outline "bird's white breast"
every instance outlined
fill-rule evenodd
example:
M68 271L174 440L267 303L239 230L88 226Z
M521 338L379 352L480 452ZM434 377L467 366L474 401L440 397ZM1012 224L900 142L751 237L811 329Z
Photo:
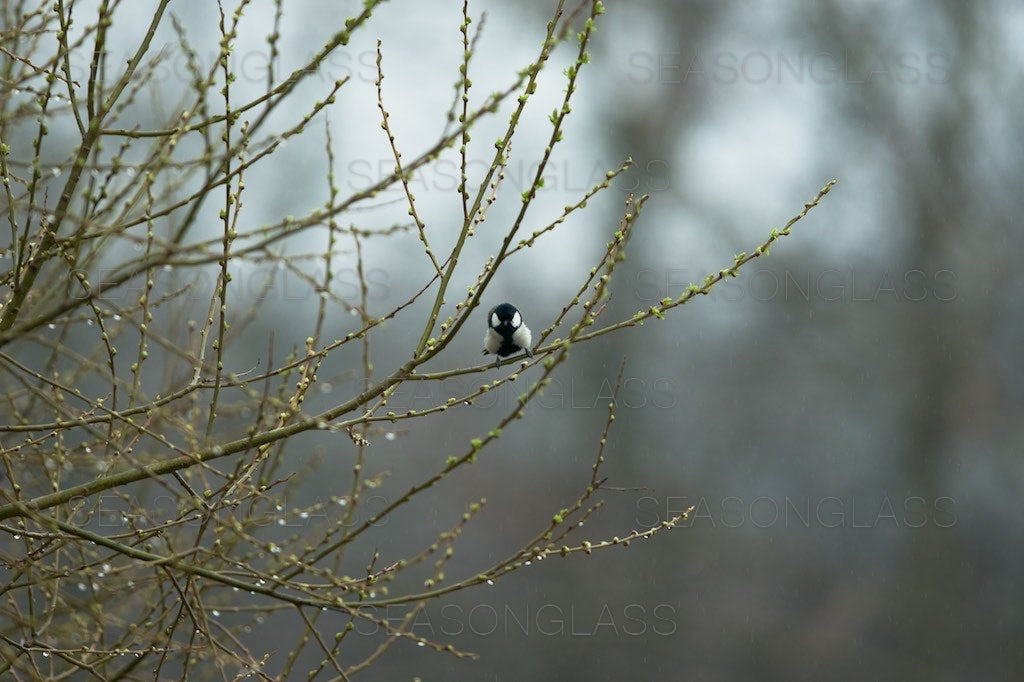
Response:
M503 341L502 337L492 329L489 328L485 334L484 345L488 353L492 354L496 354Z
M512 340L520 349L529 349L532 345L532 334L528 327L524 325L518 327L512 336Z

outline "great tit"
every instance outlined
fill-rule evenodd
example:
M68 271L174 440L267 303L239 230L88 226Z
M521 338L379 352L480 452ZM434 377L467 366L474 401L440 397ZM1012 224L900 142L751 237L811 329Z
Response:
M495 367L500 367L502 358L523 350L529 358L533 356L531 348L532 338L531 331L523 322L522 317L517 308L509 303L502 303L492 308L487 317L487 331L485 336L483 354L492 354L496 355Z

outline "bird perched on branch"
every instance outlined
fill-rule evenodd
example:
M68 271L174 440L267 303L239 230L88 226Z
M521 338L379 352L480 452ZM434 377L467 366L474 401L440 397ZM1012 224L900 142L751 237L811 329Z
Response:
M488 314L487 321L487 331L485 337L483 354L492 354L496 355L495 367L500 367L501 359L522 350L530 357L534 356L531 349L532 337L531 332L524 322L520 313L515 306L509 303L502 303L492 308Z

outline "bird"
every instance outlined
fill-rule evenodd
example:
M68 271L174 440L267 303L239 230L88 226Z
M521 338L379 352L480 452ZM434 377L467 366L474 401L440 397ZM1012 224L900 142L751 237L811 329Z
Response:
M487 329L485 337L483 354L492 354L496 355L495 367L500 367L501 359L522 350L530 357L534 356L531 349L532 337L530 329L526 326L518 309L510 303L504 302L491 309L487 317Z

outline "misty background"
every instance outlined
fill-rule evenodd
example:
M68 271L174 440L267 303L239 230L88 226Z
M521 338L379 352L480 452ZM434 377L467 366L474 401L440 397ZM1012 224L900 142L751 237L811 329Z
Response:
M1018 505L1024 490L1021 226L1024 149L1024 6L1012 1L879 3L609 2L598 28L565 134L523 230L541 228L629 156L636 165L588 208L501 269L476 316L429 369L442 370L479 363L486 308L506 299L519 307L536 333L555 318L604 249L629 191L651 195L612 290L606 321L623 319L731 264L735 253L752 250L835 177L839 184L782 242L713 292L656 321L578 346L552 386L476 463L386 521L365 547L381 550L383 564L432 539L479 497L488 504L460 538L448 575L472 575L518 547L586 485L622 358L624 383L603 466L612 490L578 537L596 540L646 529L694 505L689 522L629 548L544 562L429 607L414 632L481 655L466 662L402 642L374 666L365 679L779 679L1011 679L1024 666L1024 530ZM344 194L366 188L393 167L376 104L375 41L382 40L384 101L398 146L409 159L430 146L444 129L461 55L461 3L391 2L292 99L312 103L335 78L352 77L329 110L337 183ZM523 381L469 406L371 435L368 468L387 472L377 510L488 429L513 406ZM501 242L550 132L546 116L559 102L576 45L571 40L551 58L511 151L505 193L467 248L451 304ZM246 176L243 215L251 227L306 213L327 200L324 125L319 121ZM470 71L475 102L509 84L538 51L554 2L471 2L472 16L488 15ZM267 292L265 271L236 273L238 289L260 299L257 316L227 357L235 369L265 362L268 336L280 348L301 347L315 316L316 297L281 273ZM432 269L414 232L366 243L371 314L384 314L422 287ZM278 74L302 65L358 3L296 2L283 5ZM290 442L308 499L327 498L348 487L353 447L345 435L317 432ZM454 156L426 165L411 185L437 252L446 253L461 224ZM251 5L236 48L239 101L266 88L266 43L273 7ZM425 300L389 323L373 350L377 377L407 359L428 309ZM359 349L346 349L324 362L321 390L305 403L309 414L347 399L358 386ZM389 409L429 407L499 375L495 370L436 385L405 384ZM173 5L203 55L217 54L216 8ZM379 230L404 218L403 196L396 190L379 197L378 208L341 215L341 223ZM507 106L473 133L471 170L481 178L507 120ZM136 112L140 127L163 121L186 77L168 68L161 91ZM284 617L250 633L253 650L272 650ZM337 339L359 327L359 318L335 309L327 333ZM338 292L358 296L354 259L339 265ZM287 122L303 114L286 102L274 115ZM173 55L177 47L169 31L155 39ZM303 241L283 248L307 253L323 246ZM195 315L205 314L209 290L195 297ZM122 9L147 18L147 2ZM220 230L211 206L210 237ZM381 633L366 633L367 653Z

